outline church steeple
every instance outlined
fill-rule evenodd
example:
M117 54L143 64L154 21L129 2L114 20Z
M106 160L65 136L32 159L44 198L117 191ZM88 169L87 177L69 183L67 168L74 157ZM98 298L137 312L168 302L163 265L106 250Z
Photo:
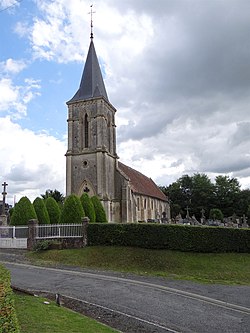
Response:
M79 89L73 97L69 102L69 103L96 97L104 97L108 102L108 98L103 79L101 71L96 53L93 41L93 34L91 34L91 40L88 53L83 72L81 80Z

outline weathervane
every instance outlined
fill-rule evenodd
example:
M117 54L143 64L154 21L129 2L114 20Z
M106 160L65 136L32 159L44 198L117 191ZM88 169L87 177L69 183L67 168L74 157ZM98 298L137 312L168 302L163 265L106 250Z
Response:
M91 26L90 24L91 27L91 31L90 38L93 39L93 15L95 12L93 10L93 4L89 7L91 7L91 11L89 13L91 16Z

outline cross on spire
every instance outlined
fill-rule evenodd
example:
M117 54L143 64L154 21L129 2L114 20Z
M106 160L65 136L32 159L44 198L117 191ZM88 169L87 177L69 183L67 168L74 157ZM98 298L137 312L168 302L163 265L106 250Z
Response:
M91 32L90 37L92 41L93 37L93 15L95 12L93 10L93 4L89 7L91 7L91 11L89 13L91 16L91 22L90 26L91 28Z

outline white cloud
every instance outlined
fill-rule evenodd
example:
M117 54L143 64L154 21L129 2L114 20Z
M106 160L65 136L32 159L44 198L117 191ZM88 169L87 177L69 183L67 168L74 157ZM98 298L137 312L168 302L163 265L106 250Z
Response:
M8 74L16 74L20 72L26 67L26 63L22 60L14 60L10 58L4 62L0 62L0 71L1 71Z
M0 103L0 112L4 112L12 115L13 117L18 118L25 116L27 111L27 105L35 96L39 95L39 91L40 86L39 82L32 79L26 79L23 85L18 86L13 84L12 79L8 78L2 78L0 81L0 90L1 94Z
M0 5L0 9L4 10L14 6L19 6L19 1L15 0L1 0Z
M23 129L17 124L12 121L9 116L0 118L0 151L1 161L0 166L1 182L6 181L9 185L7 190L8 194L7 198L9 203L13 205L14 195L18 201L22 196L26 195L32 200L36 197L44 193L46 189L57 189L63 193L65 192L65 159L64 155L66 151L66 142L60 141L53 137L43 133L35 133L27 129Z
M121 160L143 172L164 186L179 177L184 173L203 172L213 176L217 173L227 173L240 178L242 184L249 184L250 177L248 148L250 143L248 134L250 119L249 109L250 67L250 3L244 0L201 2L196 0L178 1L159 1L130 0L124 1L98 0L94 9L94 25L95 45L106 80L106 86L110 101L117 109L117 124L118 152ZM34 15L34 21L17 23L16 32L29 40L34 61L46 60L50 62L65 63L84 60L88 48L90 28L89 6L88 2L77 0L38 0L37 4L40 15ZM6 106L11 105L11 101L16 101L26 108L37 87L27 84L30 89L25 98L20 99L21 90L5 77L3 85L7 94L2 102Z

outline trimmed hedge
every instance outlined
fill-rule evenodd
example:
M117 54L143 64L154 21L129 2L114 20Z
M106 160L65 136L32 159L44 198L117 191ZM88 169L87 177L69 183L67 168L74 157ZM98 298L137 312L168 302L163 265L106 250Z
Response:
M49 216L48 211L45 204L44 199L38 197L33 201L33 205L36 212L38 221L39 221L39 224L48 224L50 223L50 219Z
M250 253L250 230L246 229L241 229L214 227L184 226L180 225L146 224L105 224L97 223L88 225L88 245L106 245L139 247L144 248L177 250L187 252L201 252L205 253L218 252L235 252Z
M80 198L81 203L86 216L90 219L90 223L95 223L96 219L95 209L92 201L88 195L87 193L83 193Z
M91 196L91 200L93 204L95 212L96 217L95 221L98 223L108 223L105 211L103 206L100 200L97 196L93 196L92 198Z
M20 332L17 318L14 306L14 303L12 290L10 286L10 275L8 271L2 266L0 264L0 333L18 333Z
M37 219L37 216L34 208L32 204L29 199L25 196L21 198L16 205L15 204L14 210L11 216L11 225L16 225L14 226L21 225L27 225L29 220L32 219Z
M73 194L70 194L66 199L64 203L61 215L60 223L63 224L78 223L82 223L82 219L85 215L80 199L77 195Z
M51 224L58 224L60 221L61 211L58 204L54 198L53 197L49 197L45 199L45 205L47 209L49 215L50 223Z

